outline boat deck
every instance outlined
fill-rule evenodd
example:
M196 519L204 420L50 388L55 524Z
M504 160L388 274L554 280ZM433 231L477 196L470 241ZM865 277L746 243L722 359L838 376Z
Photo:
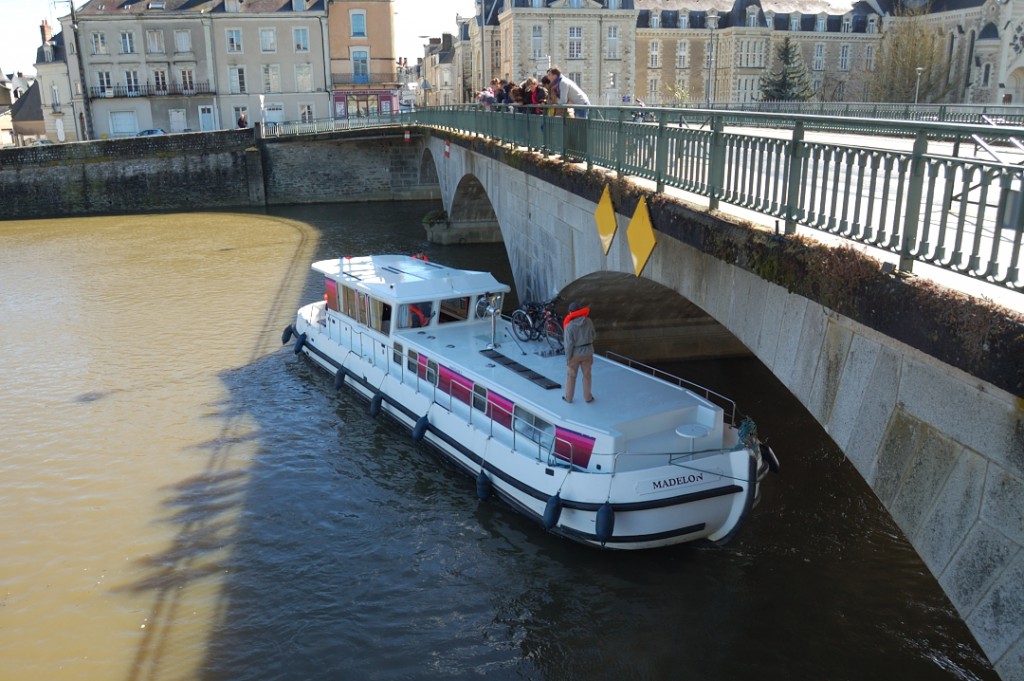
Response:
M714 437L720 444L722 436L722 412L718 406L698 395L601 356L595 356L592 373L594 402L585 403L582 394L582 376L577 377L574 403L567 403L562 399L567 364L563 354L553 354L546 341L523 342L514 337L509 322L502 320L497 323L496 348L491 348L490 323L459 324L398 332L395 339L412 345L427 356L473 380L494 387L494 391L520 404L528 403L532 409L554 421L590 432L624 437L630 440L630 451L688 451L700 440Z

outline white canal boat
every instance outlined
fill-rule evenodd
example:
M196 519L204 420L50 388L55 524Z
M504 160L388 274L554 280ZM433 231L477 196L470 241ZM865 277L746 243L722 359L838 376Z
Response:
M482 500L493 494L553 532L586 544L617 549L642 549L698 540L724 542L732 537L758 500L760 479L779 464L770 449L759 442L752 421L736 422L736 407L730 400L687 382L617 356L595 357L593 368L594 402L564 402L565 356L552 351L546 341L524 342L514 337L510 322L499 314L504 294L511 290L488 273L455 269L407 256L388 255L319 261L312 268L325 276L325 299L299 308L294 324L285 329L283 340L335 376L336 389L346 384L370 401L370 414L386 413L409 429L414 440L428 442L477 481L477 493Z

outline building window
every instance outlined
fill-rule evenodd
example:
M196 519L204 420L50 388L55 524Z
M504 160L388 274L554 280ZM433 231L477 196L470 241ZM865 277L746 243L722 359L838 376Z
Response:
M314 108L312 104L299 104L299 118L302 123L312 123L314 120ZM385 304L384 308L389 308L391 307Z
M130 31L124 31L120 33L120 49L122 54L131 54L135 53L134 33Z
M607 8L610 9L620 9L620 0L608 0Z
M816 43L814 47L814 53L812 65L812 70L816 71L820 71L824 70L825 60L825 43Z
M689 27L688 14L687 12L680 12L678 20L679 20L678 28L682 29L686 29Z
M575 82L582 88L584 88L583 80L583 76L582 72L570 72L568 75L569 78Z
M230 54L237 54L243 52L243 48L242 33L240 29L227 29L226 33L227 47L227 52Z
M568 58L571 60L583 59L583 31L582 27L577 26L568 28Z
M299 92L313 92L313 87L312 64L305 63L295 65L295 72L296 90Z
M619 30L617 26L609 26L607 31L606 52L607 59L619 59Z
M583 8L583 0L569 0L568 6L571 8Z
M827 23L826 15L817 15L815 26L815 32L826 32L826 21Z
M531 45L532 57L535 59L540 59L544 56L543 39L543 26L532 26Z
M367 51L363 50L356 50L352 52L352 66L354 82L364 84L369 83L369 55Z
M750 5L747 10L746 25L748 27L758 27L758 11L756 6Z
M165 69L157 69L153 71L154 88L157 93L166 93L168 89L167 82L167 74Z
M801 16L798 14L792 14L790 17L790 23L789 21L790 31L796 32L801 30Z
M660 103L659 94L659 80L656 76L649 79L648 84L647 103L651 105L657 105Z
M147 51L152 54L161 54L165 53L164 35L163 31L159 30L148 30L146 33Z
M774 29L775 21L775 12L770 10L765 12L765 20L767 28Z
M104 71L98 71L96 74L98 87L101 93L103 93L112 90L111 80L111 76L110 72Z
M92 53L95 55L102 55L109 54L109 52L104 33L92 33L91 37L92 47Z
M755 39L739 40L736 63L738 67L749 68L763 68L765 65L766 52L764 40Z
M367 36L366 29L366 16L365 11L350 11L351 31L351 37L357 37L364 38Z
M192 52L191 32L188 30L175 30L175 50L178 52Z
M816 78L812 79L811 86L812 91L816 97L820 96L821 91L823 83L822 78Z
M688 42L684 40L680 40L677 44L676 61L676 68L683 69L687 68Z
M844 33L851 33L853 28L853 19L852 15L848 14L843 16L842 23L841 31Z
M190 94L194 92L195 88L194 73L193 69L187 68L180 69L180 74L182 89L185 94ZM244 69L243 71L243 82L244 80Z
M543 0L532 0L532 7L535 8L542 8L545 6Z
M706 18L707 28L712 29L718 29L719 17L717 13L708 13Z
M661 22L660 12L656 10L651 11L649 23L649 28L660 28Z
M987 63L983 65L982 77L982 81L981 85L983 88L987 88L991 86L991 64Z
M233 120L237 121L240 120L242 116L245 116L248 121L249 116L248 115L248 107L244 105L237 105L233 107Z
M309 52L310 48L309 43L309 32L308 28L293 28L293 40L295 47L295 52L302 53Z
M266 53L273 53L277 51L276 38L276 29L270 28L263 28L259 30L260 40L261 52Z
M126 94L129 96L138 96L140 93L139 76L137 70L129 70L125 72L125 84Z
M745 103L755 101L757 98L759 90L759 76L738 76L736 79L736 89L733 95L733 100L738 102Z
M839 63L839 70L844 71L850 70L850 63L851 45L845 44L840 46Z
M229 67L229 72L230 92L234 94L246 93L247 91L245 73L245 67L243 66L234 65Z
M265 93L272 93L281 92L280 75L280 67L276 64L265 64L261 66L262 84L262 91Z
M870 45L865 47L865 70L870 71L875 71L875 47Z
M649 44L649 53L648 68L660 68L660 41L651 41Z
M877 16L872 16L868 18L868 23L866 32L869 34L877 34L878 30Z

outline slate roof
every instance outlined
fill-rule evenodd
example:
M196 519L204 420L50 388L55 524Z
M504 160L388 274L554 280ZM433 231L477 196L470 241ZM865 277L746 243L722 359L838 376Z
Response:
M51 41L53 45L52 56L52 62L66 62L66 50L63 31L51 37ZM35 64L47 63L44 46L40 45L37 49Z
M141 12L148 15L164 13L187 12L226 13L224 0L162 0L163 7L158 9L151 6L160 0L91 0L76 12L81 16L103 16L122 15ZM245 0L239 7L237 14L261 14L281 12L292 12L292 0ZM328 0L317 0L306 7L307 11L324 11Z

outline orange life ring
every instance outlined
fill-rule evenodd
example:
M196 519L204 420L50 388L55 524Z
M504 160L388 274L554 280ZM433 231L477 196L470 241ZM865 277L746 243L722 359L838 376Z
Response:
M584 317L589 316L589 307L584 307L567 314L563 321L563 331L573 319L580 317Z

